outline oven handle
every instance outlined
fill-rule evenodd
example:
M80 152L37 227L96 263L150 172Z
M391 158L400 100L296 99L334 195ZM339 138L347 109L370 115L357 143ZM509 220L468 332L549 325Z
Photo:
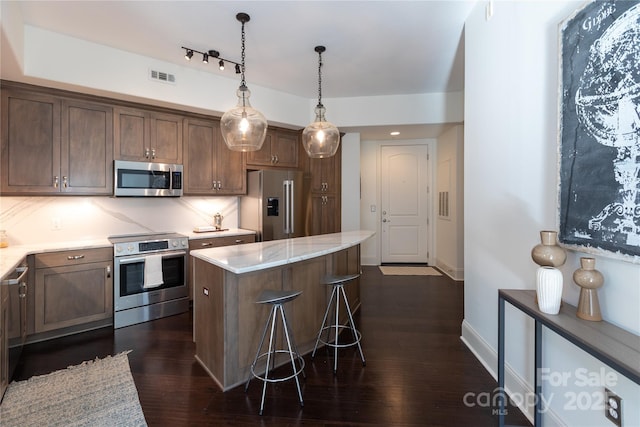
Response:
M117 259L120 265L140 262L144 262L146 257L144 256L137 256L133 257L121 257ZM174 257L179 256L186 256L186 251L172 251L168 252L162 253L162 258Z

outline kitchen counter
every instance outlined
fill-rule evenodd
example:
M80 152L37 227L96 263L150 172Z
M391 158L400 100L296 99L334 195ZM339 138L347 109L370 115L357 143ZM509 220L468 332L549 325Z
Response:
M189 252L192 256L203 260L236 274L242 274L280 266L329 254L358 245L372 236L373 232L364 230L328 234L248 244L196 250Z
M46 243L37 243L25 245L11 245L5 248L0 249L0 278L12 272L27 255L40 253L70 250L87 249L106 247L113 246L105 235L105 238L71 241L62 241ZM256 234L254 231L241 229L230 229L225 231L198 233L192 231L178 232L186 236L191 240L196 239L246 235Z
M301 291L300 296L286 306L287 314L298 350L302 354L312 351L331 291L321 280L327 275L360 274L360 244L375 234L369 231L347 232L197 250L190 252L193 258L194 338L196 345L196 359L220 387L223 392L244 383L251 374L250 368L270 307L255 303L257 297L264 289ZM360 307L360 282L358 278L344 288L353 311ZM340 322L346 321L345 314L341 313Z

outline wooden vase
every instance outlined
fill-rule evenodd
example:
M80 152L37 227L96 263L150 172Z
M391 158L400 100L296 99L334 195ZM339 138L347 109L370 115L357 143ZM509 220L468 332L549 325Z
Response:
M592 321L600 321L602 320L597 291L604 283L604 277L599 271L595 269L595 258L587 257L582 257L580 260L581 267L574 272L573 279L576 284L581 287L576 315L582 319Z

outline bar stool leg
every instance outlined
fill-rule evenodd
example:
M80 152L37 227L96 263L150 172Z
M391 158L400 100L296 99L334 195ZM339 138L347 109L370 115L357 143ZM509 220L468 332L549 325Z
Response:
M334 297L336 293L335 291L335 287L333 287L329 302L327 305L323 319L317 338L311 358L313 359L315 356L316 351L323 331L324 331L325 325L326 324L330 309L332 308L332 304ZM327 339L328 341L328 336Z
M259 345L254 359L251 366L251 372L254 369L258 359L259 359L260 354L266 335L273 313L273 306L268 319L265 324ZM245 392L247 391L250 383L253 376L251 375L248 379L245 385Z
M361 358L363 366L366 366L366 362L365 359L360 342L356 333L355 323L353 319L352 313L347 299L346 293L341 285L340 288L344 300L348 315L351 325L351 329L354 340L357 344Z
M338 374L337 373L338 355L339 340L339 325L340 327L339 318L339 314L340 296L339 289L343 286L339 285L334 287L334 292L336 292L335 309L335 319L334 324L335 328L335 332L334 339L335 337L334 356L334 375Z
M296 348L296 354L297 356L297 348L294 342L292 346L292 340L289 333L289 328L284 311L282 305L278 305L281 315L288 347L293 373L297 371L295 360L298 357L294 355L293 348ZM298 376L294 374L294 375L299 397L300 405L303 406L303 400L299 381ZM266 387L266 381L265 384Z

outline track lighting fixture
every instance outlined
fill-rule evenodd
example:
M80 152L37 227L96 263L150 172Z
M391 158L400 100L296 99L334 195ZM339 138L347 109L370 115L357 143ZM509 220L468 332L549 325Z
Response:
M241 65L237 62L220 57L219 51L211 49L205 52L198 51L198 50L186 47L180 47L185 50L185 56L184 56L187 61L190 61L194 54L202 55L202 63L208 63L210 58L215 58L219 59L218 64L219 68L221 71L225 69L225 63L230 63L235 65L235 70L236 74L241 74Z
M237 151L254 151L259 150L262 146L266 135L267 127L267 122L263 114L250 106L249 99L251 93L246 84L245 77L245 33L244 29L246 22L250 21L250 16L245 13L238 13L235 18L242 24L241 37L241 80L240 85L236 93L238 100L237 106L224 113L221 119L221 129L224 140L230 150Z
M340 134L337 127L325 119L325 108L322 103L322 54L327 49L323 46L316 46L314 50L318 53L319 60L318 73L318 103L315 109L315 121L307 126L304 130L302 136L303 145L310 158L321 158L330 157L336 154L340 141Z

